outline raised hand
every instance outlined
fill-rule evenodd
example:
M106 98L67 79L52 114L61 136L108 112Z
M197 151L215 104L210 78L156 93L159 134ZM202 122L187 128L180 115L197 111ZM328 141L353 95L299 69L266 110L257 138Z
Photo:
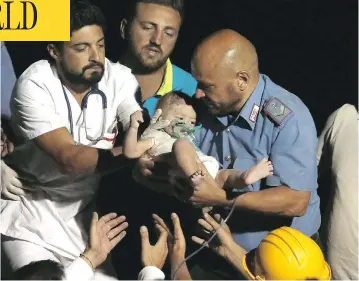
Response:
M126 235L126 231L124 231L128 226L125 216L118 217L116 213L111 213L101 217L102 218L98 219L98 214L94 211L93 216L91 223L89 241L88 247L83 254L84 258L86 262L90 261L90 264L94 269L100 265L106 260L108 255L111 251Z
M168 251L167 241L168 233L162 226L156 224L156 229L159 234L158 240L155 245L151 245L149 241L149 235L148 230L146 226L142 226L140 229L141 239L141 249L142 247L141 256L141 260L144 267L149 266L154 266L160 269L162 269L167 257Z
M193 235L192 240L196 243L201 244L205 244L206 247L210 248L219 255L223 257L228 256L230 250L233 245L234 241L231 234L230 230L227 224L224 223L220 228L222 219L217 213L215 216L216 220L210 215L208 213L204 213L204 219L199 219L198 222L204 232L206 236L211 235L218 229L217 236L215 241L208 244L204 239Z

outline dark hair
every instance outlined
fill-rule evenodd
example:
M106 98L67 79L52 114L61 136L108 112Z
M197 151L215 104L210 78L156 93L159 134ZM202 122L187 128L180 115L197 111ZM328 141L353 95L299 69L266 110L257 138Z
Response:
M61 280L65 278L64 270L62 265L54 261L50 260L42 260L40 261L32 262L29 264L22 267L14 272L14 280Z
M128 3L126 18L127 18L128 22L131 22L133 18L134 18L136 14L137 4L141 3L150 4L155 4L157 5L169 7L176 11L180 14L180 15L183 22L184 14L184 0L129 0Z
M71 0L70 5L70 31L71 35L74 31L76 31L86 26L92 25L96 25L100 26L105 33L107 27L106 26L106 21L104 16L100 8L95 5L91 4L88 0ZM62 46L64 42L50 42L58 48Z
M156 110L160 108L161 109L165 107L170 105L175 104L180 100L183 100L186 104L191 106L195 106L194 99L181 91L177 91L175 90L166 94L160 98L157 104L156 109Z

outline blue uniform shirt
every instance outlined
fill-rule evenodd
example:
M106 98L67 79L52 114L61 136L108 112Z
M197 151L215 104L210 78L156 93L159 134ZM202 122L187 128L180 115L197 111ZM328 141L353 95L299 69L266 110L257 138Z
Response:
M260 75L258 84L237 118L225 117L216 117L205 114L201 116L202 126L196 136L198 145L203 152L216 158L224 168L231 168L242 171L246 170L266 156L272 161L274 168L274 175L247 187L246 192L258 191L264 188L285 185L295 190L310 191L311 196L308 208L304 216L291 219L277 216L269 216L237 209L229 220L229 224L236 242L248 250L256 248L269 231L278 227L285 225L295 228L310 236L318 231L321 219L319 208L320 199L317 194L317 168L316 161L317 135L315 125L309 110L299 98L277 85L264 75ZM263 109L272 98L277 98L281 104L286 106L288 114L281 121L276 123L263 113Z
M166 70L164 78L161 86L157 93L153 96L144 102L143 107L147 109L150 116L154 114L157 103L160 98L164 95L171 91L176 90L181 91L186 94L190 96L194 95L197 87L197 83L193 76L187 72L176 66L171 63L170 59L168 59L166 65Z

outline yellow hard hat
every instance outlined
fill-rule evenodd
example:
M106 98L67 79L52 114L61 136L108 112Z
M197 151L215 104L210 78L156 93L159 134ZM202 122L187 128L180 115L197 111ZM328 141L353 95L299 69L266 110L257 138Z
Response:
M261 242L255 252L254 262L255 264L253 268L256 268L256 274L248 269L245 256L243 262L244 269L253 280L306 280L310 279L327 280L331 280L331 271L329 265L325 262L323 254L319 246L309 237L299 231L289 227L281 227L269 233Z

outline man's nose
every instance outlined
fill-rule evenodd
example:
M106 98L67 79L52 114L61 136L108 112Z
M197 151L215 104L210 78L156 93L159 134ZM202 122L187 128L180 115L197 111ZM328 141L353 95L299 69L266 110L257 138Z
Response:
M99 50L95 47L93 47L90 49L90 53L89 60L98 62L100 58L100 54Z
M163 40L163 32L162 34L161 30L156 29L153 33L150 40L152 44L159 46L162 44Z

